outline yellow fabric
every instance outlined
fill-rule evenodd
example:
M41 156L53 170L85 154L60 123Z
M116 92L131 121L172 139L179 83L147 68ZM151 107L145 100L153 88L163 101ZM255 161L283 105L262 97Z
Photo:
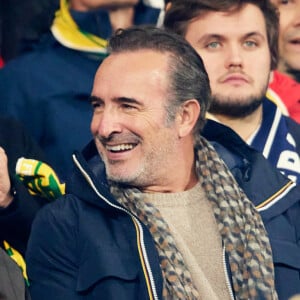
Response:
M106 55L107 53L106 46L107 48L107 40L101 38L97 36L87 32L82 31L77 25L70 14L67 0L60 0L60 9L56 12L54 21L51 27L51 30L56 40L66 47L69 48L86 52L94 53L102 55Z
M5 241L3 241L3 244L5 249L7 253L17 264L21 269L22 271L23 276L27 285L29 286L28 276L27 275L26 264L22 256L18 251L13 248Z
M278 106L283 114L283 115L288 116L289 116L289 113L285 105L282 100L279 96L274 90L269 87L266 94L266 97Z
M16 166L16 174L18 179L22 181L32 195L38 195L46 198L49 200L53 200L62 195L65 194L65 183L61 183L58 177L54 171L50 166L43 162L32 159L27 159L22 157L18 159Z

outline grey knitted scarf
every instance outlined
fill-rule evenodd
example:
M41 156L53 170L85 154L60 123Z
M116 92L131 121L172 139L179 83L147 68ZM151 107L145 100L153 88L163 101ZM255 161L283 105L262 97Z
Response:
M233 289L236 299L278 299L274 286L274 273L271 249L265 229L260 216L251 202L239 187L232 175L214 149L203 137L199 136L195 144L196 170L199 180L212 206L226 253L228 257L232 276ZM164 281L163 299L202 299L192 281L191 275L184 262L182 255L177 248L173 237L167 224L161 216L159 210L143 199L147 196L135 188L125 188L112 183L111 191L118 201L138 217L149 229L153 237L159 255Z

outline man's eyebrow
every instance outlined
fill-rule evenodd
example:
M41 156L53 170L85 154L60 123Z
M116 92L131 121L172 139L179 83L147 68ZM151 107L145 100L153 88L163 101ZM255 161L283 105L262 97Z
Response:
M205 34L201 37L198 40L199 44L200 43L204 41L210 40L211 39L215 39L220 40L225 39L221 34L217 34L209 33L210 34Z
M227 38L224 35L220 34L213 33L209 33L204 35L200 38L199 37L198 43L202 43L208 41L212 39L215 39L221 41L225 40ZM264 35L261 32L257 31L252 31L254 32L250 32L244 35L243 38L258 37L262 39L265 39Z
M124 102L132 104L136 104L141 105L141 102L134 98L124 97L118 97L113 100L119 102Z
M102 101L100 102L104 101L99 97L92 95L90 96L89 97L89 101L92 102L99 102Z
M245 35L245 38L254 37L258 37L262 39L265 39L265 37L261 32L257 31L252 31L254 32L250 32Z
M117 97L113 99L114 102L127 103L141 105L141 102L134 98L126 97ZM92 95L89 98L90 102L103 102L103 99L99 97Z

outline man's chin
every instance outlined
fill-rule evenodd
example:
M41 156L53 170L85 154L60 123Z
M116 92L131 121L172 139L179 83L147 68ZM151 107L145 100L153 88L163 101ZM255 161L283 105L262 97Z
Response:
M239 99L237 102L236 99L231 99L229 98L223 101L219 99L214 98L210 107L209 112L214 115L218 115L227 116L231 118L244 118L250 115L258 109L262 103L263 99L263 97L255 99L253 99L250 101L247 99Z
M110 170L106 170L106 174L109 181L112 181L121 184L131 184L135 181L136 177L136 176L127 173L129 172L125 170L123 171L118 171L118 172Z

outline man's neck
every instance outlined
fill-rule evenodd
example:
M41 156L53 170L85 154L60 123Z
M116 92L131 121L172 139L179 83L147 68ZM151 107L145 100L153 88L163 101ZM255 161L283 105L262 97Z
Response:
M196 185L198 181L198 178L196 172L195 163L194 142L192 136L186 138L189 142L176 146L177 152L172 153L172 158L170 153L168 159L172 162L167 170L164 169L158 170L159 174L159 179L154 184L145 186L140 189L145 193L173 193L185 191L190 189Z
M185 191L190 189L194 187L198 182L198 178L196 174L194 162L193 164L185 164L187 163L182 164L176 164L176 167L163 177L165 179L154 184L143 187L137 187L144 193L176 193ZM191 153L191 155L194 160L194 157ZM183 159L181 159L181 162L185 160ZM187 156L186 160L189 160ZM180 172L177 170L181 170Z
M127 2L125 1L120 3L120 1L115 1L107 0L98 5L95 4L94 6L86 4L81 0L72 0L69 4L69 8L76 11L83 12L88 12L101 9L108 11L109 18L113 32L120 28L126 28L131 27L134 23L135 4L131 1Z
M246 117L240 118L234 118L224 115L213 115L214 118L221 123L229 127L233 130L245 141L246 141L254 134L261 124L262 118L262 104L257 110L250 115Z

